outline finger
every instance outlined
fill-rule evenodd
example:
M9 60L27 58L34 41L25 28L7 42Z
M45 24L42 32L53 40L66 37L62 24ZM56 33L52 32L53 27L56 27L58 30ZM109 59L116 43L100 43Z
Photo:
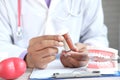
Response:
M88 48L87 47L87 45L82 43L77 43L75 44L78 49L79 50Z
M49 56L47 57L41 59L43 60L39 59L38 62L35 66L37 68L45 68L43 67L57 58L54 56Z
M43 58L48 56L55 55L58 53L58 48L54 47L48 47L50 48L46 48L42 50L36 51L32 53L31 52L31 56L34 56Z
M64 57L67 57L65 58L70 57L68 58L69 64L72 64L74 68L75 67L80 67L83 63L84 61L84 64L87 64L89 60L89 59L88 55L84 54L81 54L77 52L70 53L73 51L66 53L64 50L62 55L66 55L66 54L68 55ZM85 57L84 58L84 56L85 56ZM81 62L81 63L80 64L80 62Z
M59 35L43 35L45 36L35 37L37 38L32 38L30 41L31 45L35 44L37 42L38 43L43 40L49 40L62 41L64 40L63 36Z
M73 68L74 67L70 61L70 56L69 58L67 55L66 60L67 67Z
M84 61L89 60L88 54L85 52L80 53L78 52L71 52L71 55L70 56L75 59L81 61L81 60Z
M61 61L65 68L66 67L71 67L72 69L73 66L70 62L69 64L69 59L66 59L69 57L65 56L64 56L63 52L60 57L60 59Z
M87 65L88 63L88 61L80 61L79 63L79 67L82 67Z
M63 41L64 40L63 36L59 35L45 35L39 40L50 40Z
M40 50L48 47L52 47L55 46L60 47L64 45L63 42L59 42L54 40L42 40L44 41L39 41L41 42L37 43L33 46L34 50Z
M72 57L67 58L69 59L69 62L72 66L72 68L76 68L80 66L79 61L77 61L77 60L72 58Z

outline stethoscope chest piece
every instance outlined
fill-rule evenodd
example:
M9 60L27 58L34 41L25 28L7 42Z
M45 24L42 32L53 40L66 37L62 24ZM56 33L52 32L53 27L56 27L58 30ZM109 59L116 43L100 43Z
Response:
M16 35L18 39L18 40L22 39L23 36L21 27L18 27Z

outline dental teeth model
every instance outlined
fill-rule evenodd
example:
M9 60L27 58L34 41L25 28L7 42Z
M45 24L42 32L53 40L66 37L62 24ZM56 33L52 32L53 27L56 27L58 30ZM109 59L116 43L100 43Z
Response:
M118 56L118 50L112 48L108 48L98 47L89 46L88 49L88 54L90 58L89 62L87 66L88 68L101 70L101 72L105 73L109 73L110 70L111 72L110 73L118 70L118 59L120 59Z

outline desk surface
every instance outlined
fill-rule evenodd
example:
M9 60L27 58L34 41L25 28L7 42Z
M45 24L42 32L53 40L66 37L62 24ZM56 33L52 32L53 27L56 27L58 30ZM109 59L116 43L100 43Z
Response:
M29 80L29 77L32 71L32 69L27 69L26 73L22 75L22 76L15 80ZM94 78L94 80L120 80L120 77L103 77L105 78L101 77L103 78ZM93 78L84 78L84 80L93 80ZM119 70L120 68L120 63L119 65ZM70 79L69 80L73 80L74 79ZM78 80L80 79L76 79L74 80ZM68 79L66 79L64 80L68 80Z
M103 77L105 78L101 77L103 78L84 78L84 80L94 80L92 79L97 80L120 80L120 77ZM29 77L32 71L32 69L27 69L26 73L25 73L20 77L17 79L15 80L29 80ZM120 68L120 63L119 65L119 70ZM74 79L75 80L80 80L78 79ZM74 80L72 79L68 79L71 80ZM69 80L67 79L65 79L65 80ZM0 80L2 80L1 78Z

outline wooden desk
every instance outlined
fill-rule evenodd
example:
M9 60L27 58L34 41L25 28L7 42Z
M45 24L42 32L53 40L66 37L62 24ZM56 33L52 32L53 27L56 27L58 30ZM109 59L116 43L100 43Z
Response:
M32 71L32 69L27 69L26 73L25 73L20 77L17 79L15 80L29 80L29 77Z
M103 77L105 78L101 77L103 78L84 78L84 80L94 80L92 79L97 80L120 80L120 77ZM27 69L26 73L22 75L22 76L15 80L29 80L29 77L32 71L32 69ZM67 80L74 80L72 79L64 79ZM119 71L120 69L120 63L119 65ZM73 79L76 80L80 80L78 79Z

